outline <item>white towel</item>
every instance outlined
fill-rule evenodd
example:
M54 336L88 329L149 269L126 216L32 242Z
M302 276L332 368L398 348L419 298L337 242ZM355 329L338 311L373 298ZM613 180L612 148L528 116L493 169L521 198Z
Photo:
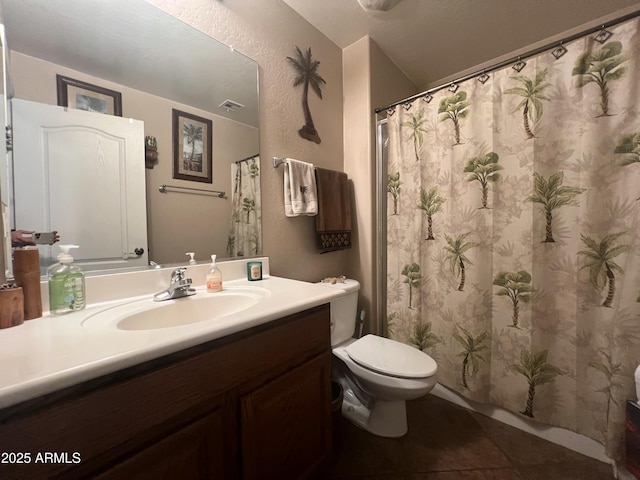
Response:
M287 158L284 171L284 193L285 215L288 217L292 217L304 215L309 216L315 216L318 212L317 192L316 185L315 173L313 164L304 162L298 160Z

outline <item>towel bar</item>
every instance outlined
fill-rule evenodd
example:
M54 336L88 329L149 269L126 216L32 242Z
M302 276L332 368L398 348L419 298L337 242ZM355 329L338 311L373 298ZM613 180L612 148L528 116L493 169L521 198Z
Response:
M226 193L223 191L210 190L187 187L175 186L163 184L158 187L159 192L163 193L167 193L167 189L186 190L185 194L186 193L196 192L199 194L212 195L221 198L226 198Z

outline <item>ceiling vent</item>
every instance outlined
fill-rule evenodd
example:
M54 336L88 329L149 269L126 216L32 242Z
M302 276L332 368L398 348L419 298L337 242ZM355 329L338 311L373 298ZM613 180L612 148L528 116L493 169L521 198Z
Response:
M243 108L245 108L245 106L237 102L227 99L219 105L219 108L223 108L224 109L228 112L234 112L239 110Z

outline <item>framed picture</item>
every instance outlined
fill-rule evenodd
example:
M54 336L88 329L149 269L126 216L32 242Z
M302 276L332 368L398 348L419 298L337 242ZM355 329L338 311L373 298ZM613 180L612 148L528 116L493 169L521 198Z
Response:
M208 183L212 183L212 121L189 113L173 109L172 114L174 158L173 171L173 178Z
M57 87L57 97L58 105L83 110L113 115L118 116L122 116L122 106L121 93L67 77L56 75Z

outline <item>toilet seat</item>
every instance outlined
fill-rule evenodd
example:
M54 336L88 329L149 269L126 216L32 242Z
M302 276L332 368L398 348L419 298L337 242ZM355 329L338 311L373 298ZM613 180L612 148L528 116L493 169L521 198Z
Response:
M351 359L363 367L381 374L403 378L427 378L434 375L437 371L437 363L428 355L413 347L390 339L369 334L350 344L345 350Z

